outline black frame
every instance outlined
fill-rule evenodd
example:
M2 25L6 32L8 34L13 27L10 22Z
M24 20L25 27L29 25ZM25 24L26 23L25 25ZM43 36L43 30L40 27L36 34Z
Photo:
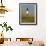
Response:
M19 3L19 25L37 25L37 3ZM20 4L36 4L36 23L34 24L21 24L20 19Z

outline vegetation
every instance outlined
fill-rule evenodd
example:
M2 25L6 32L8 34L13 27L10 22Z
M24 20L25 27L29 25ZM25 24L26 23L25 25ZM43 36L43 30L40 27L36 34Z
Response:
M26 16L23 15L21 19L23 23L24 22L28 22L26 23L32 22L30 23L34 22L35 17L31 15L29 17L28 15Z
M6 33L10 28L11 32L13 30L11 26L7 26L7 22L2 23L4 24L0 24L0 27L1 25L3 30L3 27L7 28L6 29ZM4 31L2 31L2 32L3 32Z

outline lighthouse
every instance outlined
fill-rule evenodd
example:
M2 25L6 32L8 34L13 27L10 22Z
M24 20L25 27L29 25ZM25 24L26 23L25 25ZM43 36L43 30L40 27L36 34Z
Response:
M27 7L26 11L26 15L29 15L29 9Z

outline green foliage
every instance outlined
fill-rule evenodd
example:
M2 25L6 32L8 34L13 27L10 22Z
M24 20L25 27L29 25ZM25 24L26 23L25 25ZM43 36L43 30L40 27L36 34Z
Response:
M21 20L22 18L22 22L28 22L26 23L30 22L34 22L35 17L30 15L31 16L27 15L29 16L22 16Z
M2 28L5 27L6 28L6 32L9 31L9 28L11 32L13 30L11 26L7 26L7 22L4 22L3 25L1 23L0 26L2 26Z

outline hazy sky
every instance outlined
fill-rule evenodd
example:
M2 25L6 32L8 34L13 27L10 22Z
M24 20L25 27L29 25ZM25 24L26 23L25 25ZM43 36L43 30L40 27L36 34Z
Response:
M22 3L20 5L20 13L23 13L21 12L25 13L26 12L26 8L30 9L29 10L29 13L33 15L35 14L36 10L36 4L28 4L24 3L26 4Z

